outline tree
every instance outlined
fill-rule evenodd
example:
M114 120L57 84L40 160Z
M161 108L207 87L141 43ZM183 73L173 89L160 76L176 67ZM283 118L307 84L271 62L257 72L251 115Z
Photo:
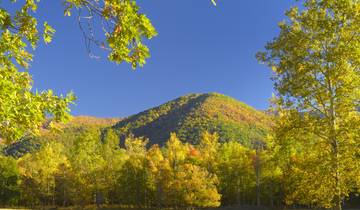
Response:
M163 208L165 204L165 194L164 190L165 190L169 175L168 171L169 167L168 161L166 161L159 145L153 145L147 152L146 157L147 167L149 172L148 174L149 184L149 188L151 192L150 196L150 205L159 208Z
M33 202L30 204L55 205L55 190L56 186L55 177L58 172L59 174L59 166L63 164L68 164L66 156L63 153L63 145L58 143L53 142L45 145L37 152L33 154L28 153L20 159L18 163L21 174L24 181L22 184L22 200L24 198ZM29 182L32 185L28 185Z
M100 154L104 160L104 164L100 172L100 176L102 176L100 183L102 189L101 190L104 194L106 200L104 201L114 205L118 195L117 183L120 178L122 168L128 159L129 158L125 153L124 149L120 148L119 139L113 130L109 130L106 135L101 145L101 150Z
M295 6L286 13L288 20L280 23L281 34L266 46L266 51L257 55L259 60L272 68L274 73L273 78L277 92L276 109L279 116L276 133L279 143L287 145L286 141L295 141L301 144L297 154L307 158L305 163L295 165L301 174L300 183L295 183L297 194L290 201L327 207L335 206L338 210L342 208L342 203L349 193L359 187L355 182L360 171L359 162L359 144L360 114L358 109L360 105L360 18L359 14L360 4L359 0L306 0L302 11Z
M199 156L201 160L202 164L202 166L206 168L209 172L214 173L215 171L216 165L218 161L218 152L220 147L219 138L218 134L214 133L215 134L210 134L209 132L205 132L202 136L199 143L198 147L200 154Z
M145 64L145 59L150 57L149 50L142 40L145 39L150 39L156 35L157 33L150 21L144 14L140 13L139 7L134 0L100 0L65 0L65 15L70 16L73 9L76 8L80 15L80 28L81 28L87 43L88 50L90 50L90 43L94 44L104 49L109 51L109 60L117 63L126 62L131 64L134 69ZM98 18L103 22L102 27L104 31L105 41L102 41L100 37L95 37L94 33L86 33L84 28L87 24L88 31L93 31L93 27L92 23L94 18ZM84 19L86 24L81 24Z
M46 44L51 42L55 30L45 21L41 30L38 26L38 20L35 15L39 1L31 1L25 1L20 9L12 14L6 9L0 7L0 87L1 91L0 96L0 137L9 142L15 141L28 132L36 133L41 125L47 117L52 116L54 121L66 121L69 116L69 104L73 102L75 98L72 92L66 96L55 96L51 90L40 92L32 92L32 80L30 75L26 70L30 65L33 57L28 48L29 44L34 50L38 44L41 35ZM88 30L93 31L92 25L82 23L83 20L90 22L89 18L80 18L84 15L93 18L99 18L103 21L103 25L105 41L101 41L92 36L93 33L85 33L86 29L82 28L88 49L91 42L109 51L109 60L119 63L124 61L130 63L133 68L141 66L145 63L145 59L149 57L149 50L143 43L144 38L149 39L156 35L156 31L147 17L139 12L139 8L135 1L127 0L120 0L116 1L106 0L99 1L95 0L64 0L65 10L65 15L71 16L71 11L75 9L79 12L79 17L80 25L89 25ZM11 4L21 4L17 1L11 1Z
M135 205L138 207L142 207L146 206L147 202L147 198L149 193L148 184L148 171L146 167L146 146L149 140L142 138L136 138L133 136L129 136L125 141L125 148L127 157L126 161L121 169L120 174L118 181L118 189L120 193L119 197L122 203L126 205Z
M172 194L174 198L177 197L179 202L174 204L179 207L216 207L220 206L220 201L221 195L218 193L217 188L218 180L215 174L210 174L205 168L189 163L181 165L177 170L174 170L174 175L170 185Z
M253 167L253 162L252 157L256 155L254 151L243 146L238 142L234 141L230 141L221 145L218 152L217 169L216 173L219 178L220 182L219 190L223 196L222 199L222 203L226 205L231 205L235 204L242 205L252 203L252 197L256 195L254 194L255 182L255 171Z
M255 158L253 155L253 162L255 169L256 176L257 182L257 205L260 205L260 198L261 196L261 205L265 205L272 206L276 205L278 206L282 205L281 192L281 188L282 184L281 179L282 171L276 155L278 151L278 145L273 143L273 136L269 135L266 139L257 143L260 148L255 146Z
M175 170L177 169L178 165L185 163L186 160L189 152L189 150L188 152L189 146L182 143L175 133L171 133L170 136L169 140L166 143L166 145L164 155L169 162L171 167Z
M0 204L3 205L12 205L17 204L18 201L20 196L20 190L19 186L20 176L18 168L16 164L16 160L11 157L6 157L1 154L0 155Z
M162 172L159 176L162 180L162 188L166 206L175 207L219 207L221 195L218 193L217 188L218 180L216 175L208 172L206 168L191 163L191 150L193 149L189 144L184 144L177 138L176 134L172 133L167 143L164 152L165 159L162 164L162 168L158 171ZM217 140L216 134L213 136L207 133L204 137L203 143L201 147L212 152L214 142L216 146ZM214 137L214 141L210 139Z
M100 140L100 132L96 129L92 128L87 130L80 135L75 138L74 144L70 147L68 152L68 156L71 166L71 173L74 177L70 177L72 188L69 192L72 195L71 200L73 204L79 205L83 206L87 204L91 204L95 203L96 199L97 193L101 191L101 187L103 178L103 174L104 165L106 165L105 161L101 153L102 147Z

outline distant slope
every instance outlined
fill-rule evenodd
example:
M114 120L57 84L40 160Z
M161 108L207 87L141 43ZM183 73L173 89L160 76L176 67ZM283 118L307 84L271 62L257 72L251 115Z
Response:
M120 118L99 118L88 116L74 116L69 122L65 124L59 124L55 125L62 130L57 132L53 132L45 127L48 127L48 123L44 123L44 127L41 131L39 136L27 136L12 144L4 147L3 151L6 155L10 155L14 157L20 157L29 152L37 150L41 147L42 143L48 139L52 140L56 137L65 138L70 135L74 136L79 134L83 131L90 129L99 129L108 127L113 125L118 122L119 122Z
M192 143L197 143L198 138L204 131L217 132L220 136L220 141L224 142L231 140L239 141L246 145L251 144L250 139L263 138L266 134L271 124L270 117L263 112L257 110L249 106L230 97L216 93L208 93L206 94L190 94L176 99L154 108L142 112L124 119L112 127L123 139L131 133L137 136L143 136L149 138L151 144L158 144L163 145L168 138L171 132L175 132L184 141Z
M67 123L61 126L66 127L79 127L83 126L85 127L94 126L98 126L102 127L114 125L116 123L120 121L120 118L101 118L89 116L83 116L79 115L81 116L75 116Z

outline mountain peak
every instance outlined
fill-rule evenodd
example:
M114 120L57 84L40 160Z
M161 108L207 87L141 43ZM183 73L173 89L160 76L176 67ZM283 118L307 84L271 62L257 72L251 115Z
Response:
M250 143L248 139L255 135L260 138L266 134L270 124L270 118L266 114L228 96L218 93L210 92L212 93L194 93L183 96L170 101L164 104L144 111L124 119L111 128L118 132L123 139L130 134L137 136L143 136L149 139L151 144L158 144L163 145L169 137L170 133L177 133L181 140L192 143L197 143L200 135L206 131L219 133L221 142L233 140L242 142L244 144Z

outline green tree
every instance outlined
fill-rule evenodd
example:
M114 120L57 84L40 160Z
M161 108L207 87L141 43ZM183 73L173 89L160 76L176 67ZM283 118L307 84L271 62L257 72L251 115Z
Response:
M100 132L96 129L90 129L84 131L81 135L77 136L73 144L68 151L68 155L71 166L71 172L70 174L74 177L69 177L71 182L70 186L72 187L69 192L71 195L71 202L74 204L83 206L87 204L91 204L95 203L96 199L96 194L100 192L102 188L103 180L103 174L102 174L105 163L105 161L101 153L102 147L100 140Z
M0 205L16 205L19 199L20 195L20 189L19 185L20 177L19 171L15 160L11 157L6 157L1 154L0 155Z
M104 160L104 165L100 171L101 181L100 185L102 189L100 190L103 192L107 203L114 204L118 198L118 190L117 183L120 178L122 168L128 159L129 158L124 150L125 149L120 148L119 137L115 134L113 130L109 130L106 135L101 145L101 150L100 154Z
M122 204L129 205L135 205L138 207L145 207L147 203L147 199L149 194L148 183L148 171L146 165L146 146L149 140L141 138L136 138L130 135L125 141L125 147L127 158L120 172L120 176L118 180L118 186L120 193L119 198Z
M102 20L106 22L102 25L105 37L105 41L100 40L92 34L86 34L84 35L87 41L99 46L101 48L109 51L108 59L117 63L126 62L131 64L133 68L145 65L145 59L150 57L149 50L142 40L146 39L150 39L156 35L157 33L150 21L145 14L140 13L139 8L135 0L100 0L65 0L65 15L71 15L71 11L74 9L78 10L81 15L81 9L86 10L87 19L86 23L91 23L88 19L100 18ZM90 30L92 30L90 25Z
M360 119L359 109L360 103L360 34L360 15L359 17L360 2L356 0L305 0L303 11L294 6L286 14L289 19L280 23L281 34L266 46L267 51L258 55L258 59L271 67L274 73L273 77L277 93L276 110L280 118L276 129L278 138L282 138L280 142L287 146L286 140L300 142L301 156L306 157L306 163L298 164L297 168L303 176L299 180L301 184L296 183L296 196L291 195L291 201L305 204L309 204L340 209L345 198L358 187L355 181L360 171L358 158L360 141L359 137Z
M278 206L282 205L281 192L282 194L282 182L281 178L283 174L280 164L277 158L278 145L274 143L273 138L270 134L264 142L260 142L263 148L260 150L255 151L256 156L255 157L255 161L253 158L253 163L255 168L255 174L257 172L257 178L257 204L265 205L270 206ZM256 169L258 167L260 167L260 174ZM261 197L261 204L259 201L259 197Z
M219 190L223 196L222 199L222 203L226 205L231 205L236 204L241 205L248 204L252 203L253 199L255 196L254 192L255 184L255 171L253 165L253 157L255 157L255 153L254 151L243 146L239 143L235 141L231 141L221 145L218 152L218 164L216 174L218 175L220 182Z
M15 11L11 14L10 9L0 8L0 89L2 90L0 94L0 138L6 139L9 142L14 141L26 133L31 132L36 133L41 125L47 117L52 116L53 120L58 121L65 121L69 116L69 104L75 100L74 95L71 93L66 96L55 96L51 90L40 92L36 92L32 91L32 79L30 75L27 71L33 58L28 45L33 49L36 48L41 37L46 44L51 42L53 35L55 31L47 22L43 22L42 27L38 27L38 19L35 14L38 7L39 1L30 0L23 3L18 1L11 1L11 4L22 4L19 10ZM120 0L116 1L106 0L99 1L95 0L65 0L64 5L65 15L70 16L73 10L77 10L81 18L82 12L86 11L88 17L101 19L104 24L103 27L105 40L102 41L91 35L94 33L86 34L82 26L86 43L92 43L101 47L101 48L109 51L109 60L119 63L124 61L130 63L133 68L144 65L145 59L149 57L149 51L142 39L149 39L156 35L156 31L147 17L139 12L139 8L135 1L127 0ZM79 18L80 25L90 25L80 23L85 19ZM88 18L84 20L91 22Z

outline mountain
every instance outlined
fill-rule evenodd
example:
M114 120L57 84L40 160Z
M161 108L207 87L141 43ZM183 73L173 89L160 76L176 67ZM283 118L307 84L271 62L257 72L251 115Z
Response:
M61 130L48 130L48 123L44 124L39 136L27 136L13 144L5 146L3 150L4 154L20 157L26 153L37 150L44 142L51 140L70 141L85 132L92 130L98 130L102 131L103 136L109 129L113 129L119 136L122 143L127 136L131 134L138 137L142 136L148 138L150 145L155 144L164 145L171 133L176 133L182 141L197 144L202 133L206 131L219 133L221 143L232 140L241 142L244 146L251 146L253 140L257 140L265 138L271 126L271 117L264 112L255 109L230 97L216 93L206 93L204 94L191 94L183 96L154 108L149 109L123 119L117 118L99 118L87 116L80 116L74 117L66 124L55 124Z
M176 99L154 108L139 113L131 116L120 121L112 127L120 136L120 139L124 140L126 136L132 134L136 136L143 136L150 139L150 144L158 144L163 145L169 137L170 133L175 132L181 140L195 144L197 143L201 134L206 131L213 132L217 132L220 136L220 141L223 142L233 140L239 141L245 145L251 144L251 140L260 139L265 137L271 125L271 121L270 116L263 112L255 109L230 97L216 93L208 93L204 94L190 94Z

